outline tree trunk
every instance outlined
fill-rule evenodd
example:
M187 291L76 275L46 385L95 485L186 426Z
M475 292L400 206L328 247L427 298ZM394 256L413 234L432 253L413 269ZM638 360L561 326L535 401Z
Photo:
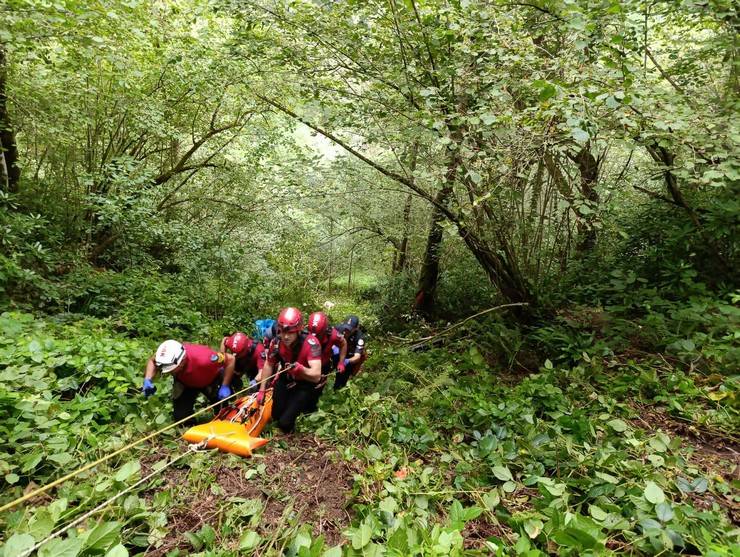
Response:
M528 306L515 310L516 315L526 322L532 314L532 310L536 305L536 299L528 283L513 260L508 257L503 257L500 253L492 251L476 236L465 227L458 223L459 234L484 270L493 284L497 286L506 300L511 303L522 303Z
M2 158L2 171L0 175L2 189L9 193L17 193L19 190L19 185L21 170L18 164L18 152L15 137L14 129L10 120L7 108L7 61L4 46L0 43L0 158Z
M435 298L439 275L439 263L443 233L442 223L446 217L444 210L447 206L452 193L460 162L459 150L455 150L451 153L446 173L444 185L437 194L434 201L430 226L414 307L415 311L427 316L433 315L436 302Z
M410 230L410 218L412 202L412 194L408 194L405 202L403 216L403 222L404 226L402 239L400 243L400 247L398 251L398 256L396 260L395 272L402 272L408 269L408 249Z
M596 245L597 237L597 232L593 222L596 214L595 210L598 206L599 196L596 187L598 180L600 161L595 158L591 152L590 144L586 144L576 155L571 155L571 159L576 163L580 174L580 192L584 199L589 202L589 208L595 211L586 215L580 214L577 225L578 233L578 240L576 246L576 252L581 255L591 252Z
M413 309L424 315L429 316L434 312L436 291L439 277L439 261L443 234L442 221L446 218L438 206L433 206L430 227L419 280L419 285ZM452 184L448 182L437 194L435 202L439 204L446 204L452 192ZM456 174L456 167L452 167L452 172Z

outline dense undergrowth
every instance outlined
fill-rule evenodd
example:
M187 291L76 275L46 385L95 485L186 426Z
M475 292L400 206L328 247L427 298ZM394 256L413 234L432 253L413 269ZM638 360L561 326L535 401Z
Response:
M323 397L319 412L301 420L299 436L315 434L334 445L340 456L354 467L354 481L345 507L350 516L341 542L331 545L290 512L270 534L259 527L266 508L259 498L223 497L212 471L218 467L241 470L248 482L259 482L266 472L260 456L250 461L208 454L188 455L174 468L185 473L183 485L167 484L168 471L138 487L103 512L40 549L39 555L132 555L160 546L167 538L174 508L206 493L217 499L208 521L189 532L170 554L228 555L258 551L294 555L478 555L606 554L610 553L736 555L738 551L738 364L736 300L705 297L699 289L685 301L669 300L615 273L604 306L573 306L548 323L528 328L515 327L492 313L436 336L420 329L388 344L371 307L339 301L335 314L358 311L374 331L369 369L348 390ZM142 364L157 342L117 331L116 318L98 319L69 313L47 318L9 311L0 317L0 402L5 419L0 429L4 448L0 458L4 502L114 450L169 422L167 387L147 402L137 393ZM15 555L185 451L176 434L169 431L158 440L133 449L4 515L4 555ZM267 445L267 453L291 447L291 437ZM219 333L204 321L201 339L215 341ZM162 320L154 335L178 329Z

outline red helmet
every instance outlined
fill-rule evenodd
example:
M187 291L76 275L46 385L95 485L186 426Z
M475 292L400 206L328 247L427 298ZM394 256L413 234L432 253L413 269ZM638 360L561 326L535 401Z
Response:
M326 315L322 312L315 312L310 315L308 321L308 331L315 335L319 338L323 338L326 334L328 329L328 319Z
M227 349L237 357L242 357L246 355L253 341L243 332L237 332L227 338L225 344L226 349Z
M280 312L277 322L278 322L278 332L287 332L285 333L300 332L303 328L303 322L302 313L296 307L287 307Z

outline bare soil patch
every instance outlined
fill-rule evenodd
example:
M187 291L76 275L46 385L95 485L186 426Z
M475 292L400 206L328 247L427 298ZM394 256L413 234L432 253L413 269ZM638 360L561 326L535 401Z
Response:
M638 417L631 420L634 426L651 432L660 431L683 440L682 446L690 451L687 457L688 463L700 470L707 476L719 478L728 483L740 480L740 445L734 440L678 419L663 412L658 408L632 402L631 406L638 412ZM716 504L724 508L733 524L740 525L740 506L731 495L725 497L706 491L702 493L691 493L687 495L696 509L709 510Z
M210 490L183 494L183 504L172 509L168 516L169 533L160 546L147 552L148 556L160 557L177 548L188 550L189 544L183 533L197 531L205 524L210 524L217 530L217 518L229 509L226 500L232 497L260 500L263 509L257 530L264 540L271 538L278 529L287 527L288 521L311 524L314 536L323 535L328 547L342 542L341 532L351 523L351 515L345 507L353 484L353 471L333 447L310 435L289 435L279 438L289 445L287 449L281 449L275 439L243 466L229 466L219 462L212 470L224 495L213 495ZM166 480L168 487L184 491L188 489L185 478L190 470L170 470ZM247 478L247 472L255 466L265 464L265 475ZM221 547L237 544L235 540L222 540ZM150 467L152 463L143 462L142 468Z
M507 525L499 523L494 523L483 517L478 518L468 522L462 532L464 540L464 547L467 549L486 549L485 543L489 537L494 536L506 541L512 541L514 532Z
M651 432L660 431L684 440L684 445L692 451L689 457L690 462L707 473L722 476L727 481L740 480L740 445L733 439L722 436L693 424L676 418L664 412L658 407L653 407L632 402L631 405L639 415L631 420L633 425Z

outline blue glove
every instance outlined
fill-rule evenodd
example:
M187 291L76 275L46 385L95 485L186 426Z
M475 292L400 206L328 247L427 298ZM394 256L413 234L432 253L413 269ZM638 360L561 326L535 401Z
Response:
M222 400L232 395L232 391L231 387L226 385L222 385L219 389L217 394L218 400Z
M143 383L142 389L141 389L146 398L156 393L156 387L150 379L146 378Z
M350 363L350 358L346 358L345 357L344 362L345 367L349 365Z
M249 384L250 389L251 388L258 384L257 383L256 379L252 379Z

